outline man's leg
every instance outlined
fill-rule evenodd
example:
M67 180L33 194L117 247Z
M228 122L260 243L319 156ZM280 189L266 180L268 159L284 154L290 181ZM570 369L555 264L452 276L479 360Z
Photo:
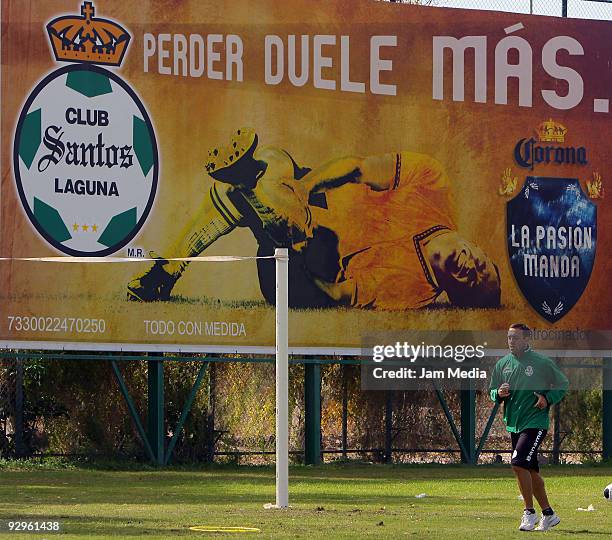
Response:
M197 256L221 236L226 234L237 226L242 216L232 205L223 186L213 185L209 192L204 198L201 206L194 216L190 219L172 245L167 248L162 256L152 253L151 257L157 260L146 271L135 276L128 284L128 300L143 301L167 300L174 285L188 265L188 261L167 260L193 257Z
M517 480L520 492L523 498L525 509L533 509L533 498L534 492L532 480L532 476L529 470L522 467L513 465L512 468Z
M518 484L524 503L524 510L519 528L520 531L533 531L536 527L538 521L536 512L533 506L533 486L530 471L524 467L512 464L512 468L517 480Z
M326 291L315 282L316 275L311 272L308 262L310 247L302 252L289 251L289 306L293 308L323 308L338 305ZM256 261L261 292L268 304L275 305L276 301L275 259L261 258ZM263 238L259 240L257 257L265 257L274 253L274 245L272 241ZM325 262L325 249L318 244L314 246L317 254L310 254L311 259L316 257L319 266ZM337 269L334 276L338 273Z
M560 523L560 519L551 507L547 496L543 479L539 473L539 469L530 470L534 495L542 510L542 516L536 531L546 531Z
M522 531L533 531L536 527L538 520L533 504L534 488L532 480L531 470L538 467L534 466L534 445L539 444L542 438L542 432L538 438L538 434L533 431L528 429L519 433L511 433L513 452L511 462L512 468L517 480L524 504L524 511L519 528Z
M533 494L538 502L542 510L550 509L550 506L547 495L545 490L545 486L544 481L539 472L534 470L530 470L532 489L533 487Z

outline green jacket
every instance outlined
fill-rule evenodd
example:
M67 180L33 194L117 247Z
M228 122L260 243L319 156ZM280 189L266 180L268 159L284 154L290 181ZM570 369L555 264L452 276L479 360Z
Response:
M509 354L498 361L492 373L490 385L490 397L494 402L504 403L504 420L508 431L517 433L529 428L544 429L549 429L549 412L550 406L561 401L568 389L569 383L567 378L550 358L529 349L518 357ZM498 387L505 382L510 384L510 395L505 398L498 397ZM548 402L548 407L544 409L533 407L538 399L534 392L544 395Z

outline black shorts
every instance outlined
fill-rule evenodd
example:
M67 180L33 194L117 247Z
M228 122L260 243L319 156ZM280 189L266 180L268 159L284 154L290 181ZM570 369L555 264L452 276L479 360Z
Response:
M512 447L513 451L511 461L512 465L536 471L539 471L538 458L538 450L548 430L533 428L529 428L517 433L511 433Z

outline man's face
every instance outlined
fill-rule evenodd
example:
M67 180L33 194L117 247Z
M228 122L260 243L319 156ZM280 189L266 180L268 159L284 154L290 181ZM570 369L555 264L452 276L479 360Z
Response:
M510 328L508 331L508 342L509 348L512 354L516 355L520 355L527 349L528 345L528 338L525 331L519 328Z

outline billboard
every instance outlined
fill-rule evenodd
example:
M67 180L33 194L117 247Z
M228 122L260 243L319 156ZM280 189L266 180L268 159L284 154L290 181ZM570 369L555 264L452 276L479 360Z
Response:
M612 217L604 187L611 176L610 124L612 23L364 2L335 1L222 3L209 1L25 1L19 7L2 0L2 124L0 215L0 343L4 347L190 351L272 351L274 343L274 248L290 249L290 345L295 353L357 353L366 333L424 329L485 331L503 329L518 319L542 330L609 330L612 298L608 293ZM124 258L119 264L59 264L45 257ZM209 262L206 256L239 255L234 262Z

